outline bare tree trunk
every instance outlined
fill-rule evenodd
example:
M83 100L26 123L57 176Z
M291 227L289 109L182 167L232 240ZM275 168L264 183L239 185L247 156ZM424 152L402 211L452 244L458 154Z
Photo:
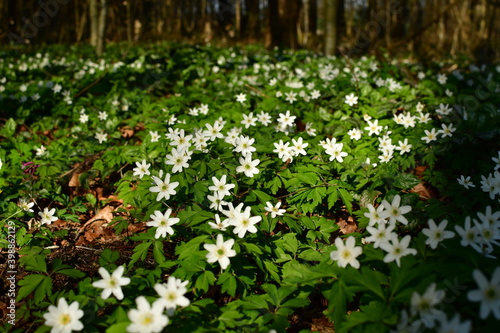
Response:
M237 40L239 40L241 36L242 16L241 0L235 0L235 36Z
M129 0L127 1L126 10L126 14L127 34L127 40L130 44L133 40L133 29L134 21L132 16L132 12L133 0Z
M97 38L96 53L98 56L102 56L105 46L105 39L106 23L106 19L107 9L108 5L107 0L100 0L100 5L98 24L98 31Z
M267 17L268 21L268 26L266 34L266 47L269 48L280 44L280 40L279 36L280 30L279 7L278 0L268 0L268 13Z
M338 39L337 20L338 16L337 12L339 3L339 0L326 0L324 6L325 4L325 23L324 46L324 51L326 55L332 55L336 53Z
M282 33L281 44L284 47L288 47L294 49L298 49L298 28L300 8L301 4L301 0L279 0L279 6L280 20L282 24L282 28L281 33Z
M254 42L260 34L261 28L260 30L259 17L260 12L259 5L259 0L245 0L246 8L246 22L244 30L247 38L249 38L251 42Z
M90 27L90 45L95 47L97 46L98 32L98 23L97 4L97 0L89 0L89 5Z

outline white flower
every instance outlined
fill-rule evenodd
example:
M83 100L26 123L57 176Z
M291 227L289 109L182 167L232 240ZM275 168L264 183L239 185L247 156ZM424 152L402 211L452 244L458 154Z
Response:
M444 220L438 225L436 225L433 219L429 219L428 223L430 228L423 228L422 233L428 237L424 244L430 245L431 249L436 249L437 246L442 240L452 238L454 237L454 232L450 231L445 231L448 221Z
M307 155L307 153L305 149L309 144L307 143L303 143L303 141L302 137L299 137L297 140L293 139L292 140L292 145L293 143L292 149L294 153L295 156L302 155Z
M256 126L256 121L259 119L256 117L254 117L253 112L251 112L247 115L245 114L241 115L243 116L243 120L240 122L246 127L244 128L248 128L252 126Z
M204 244L204 249L208 251L206 255L207 261L209 263L213 263L217 261L223 270L227 268L230 263L230 257L234 257L237 253L231 248L234 244L234 239L229 239L226 241L224 241L222 234L218 234L217 237L216 244Z
M54 216L55 212L55 208L52 208L49 212L48 208L44 208L44 211L38 213L41 218L42 218L40 222L43 226L43 224L47 224L49 225L53 222L59 219L58 218L57 216Z
M391 232L395 229L395 225L390 225L386 228L386 223L379 223L377 228L371 226L367 226L366 230L370 233L370 237L365 238L365 243L373 243L374 248L379 248L383 244L390 245L389 241L392 237L393 233Z
M400 155L402 155L405 153L409 153L412 147L412 145L407 143L409 142L408 141L405 137L404 141L398 141L398 145L395 149L400 151Z
M161 302L155 302L152 307L143 295L136 298L137 309L131 309L128 313L128 317L132 323L127 328L127 332L132 333L160 333L168 323L169 319L163 313L164 307Z
M84 313L83 311L79 309L79 302L76 301L68 305L65 298L59 298L57 308L53 305L49 305L48 310L43 316L46 320L44 324L52 327L51 333L69 333L73 331L79 331L84 328L83 324L78 320L83 317Z
M130 284L130 278L122 277L124 270L124 266L119 266L110 276L109 272L103 267L100 267L98 271L102 278L101 280L93 282L92 285L97 288L101 288L105 290L103 290L101 296L103 299L107 299L112 293L118 300L122 300L124 296L121 287Z
M164 197L167 201L170 197L170 195L175 195L176 193L175 189L179 184L179 182L170 182L170 174L166 174L165 179L163 182L159 177L153 176L152 178L156 185L149 188L150 191L154 193L158 192L158 194L156 200L159 201Z
M229 203L223 200L224 196L222 193L216 191L212 196L210 195L207 196L207 198L211 203L209 208L211 209L215 209L221 211L223 210L222 206L224 206L228 204Z
M446 74L438 74L437 77L438 82L443 85L446 84L447 80L447 78Z
M354 129L350 129L347 133L349 136L351 140L357 140L361 139L362 133L362 131L361 130L357 128L352 128Z
M146 175L150 175L150 173L149 169L151 165L152 164L146 164L146 160L144 158L141 163L137 162L135 162L137 167L133 169L133 174L134 176L138 176L142 179L143 176Z
M406 225L408 224L407 219L402 215L411 211L411 206L400 206L401 198L399 195L395 195L391 203L390 204L387 200L383 200L382 203L386 210L380 213L380 217L385 218L390 217L390 224L394 224L398 221Z
M440 115L445 116L450 114L453 110L454 109L450 108L448 104L444 104L440 103L439 108L435 110L438 115Z
M376 118L373 122L367 121L368 125L368 126L363 129L369 131L368 135L371 136L372 134L379 135L383 127L378 125L378 121Z
M432 128L431 131L426 130L424 131L426 135L427 136L422 137L421 139L427 143L429 143L436 140L437 139L437 135L438 133L435 128Z
M98 115L98 119L102 121L106 120L108 116L108 114L104 111L99 111Z
M102 142L107 141L107 134L101 131L102 132L99 132L95 134L95 137L98 141L100 145Z
M271 118L268 112L261 111L257 116L258 121L264 126L266 126L270 124L271 122Z
M236 101L241 103L242 105L246 100L246 94L242 93L238 94L236 97Z
M358 103L358 97L353 94L355 93L351 93L351 94L345 96L345 103L352 107L353 105Z
M213 126L207 123L205 125L207 129L203 132L204 136L206 136L211 140L209 141L213 141L217 138L224 138L224 136L221 132L222 128L223 130L223 126L221 123L217 122L215 122Z
M491 281L488 281L481 271L476 268L473 272L473 276L479 288L468 292L467 296L470 301L477 302L481 302L480 309L480 315L481 319L486 319L491 312L498 321L500 318L500 267L496 267L492 276Z
M325 152L326 154L330 156L329 160L332 161L336 160L340 163L344 162L343 161L343 157L347 156L349 154L347 153L342 151L343 147L343 143L332 143L331 145L327 145Z
M27 202L26 199L22 198L21 198L18 203L18 206L26 212L33 212L33 209L30 209L34 206L34 202Z
M288 109L285 114L281 113L279 114L279 118L277 119L278 123L282 125L283 127L292 126L293 126L296 116L294 116L290 115L290 111Z
M244 156L251 155L253 151L254 153L257 149L251 145L255 142L255 139L250 139L249 137L245 136L239 136L235 141L236 146L235 146L234 150L235 152L239 152Z
M179 280L172 276L169 276L166 284L155 284L154 288L160 297L156 302L160 303L167 311L169 315L172 315L177 306L182 307L187 307L190 303L189 299L184 296L187 291L186 287L188 280L183 282Z
M338 250L330 252L330 256L332 260L336 261L339 267L346 267L348 264L357 269L360 267L360 262L356 259L362 252L362 247L355 247L355 237L349 236L346 240L345 245L343 241L339 236L335 240L335 244Z
M400 259L404 256L411 254L415 255L417 252L416 250L408 247L411 240L411 236L409 235L406 236L400 241L395 233L392 232L390 242L380 244L380 248L387 252L386 256L384 257L383 261L387 263L394 261L396 261L397 265L400 266Z
M174 231L171 226L179 222L181 220L178 218L174 218L170 217L173 210L169 209L163 214L157 210L153 211L155 212L149 216L154 220L147 222L147 226L154 227L158 227L155 234L155 238L165 237L167 233L173 235Z
M43 156L46 152L46 148L43 144L41 147L36 149L36 156Z
M160 140L160 134L159 136L158 131L149 131L149 134L151 138L151 142L158 142L159 138Z
M465 177L462 175L457 179L458 183L463 186L467 189L470 187L475 187L475 185L470 181L471 177L469 176Z
M442 134L442 136L443 138L448 136L451 137L456 130L457 129L453 127L453 124L445 125L447 124L442 124L442 129L437 131L439 132L438 133Z
M88 122L89 118L87 114L86 116L86 114L82 112L80 115L79 120L81 123L85 123Z
M465 219L464 227L462 228L461 226L455 225L454 227L457 233L462 237L461 242L460 244L465 247L469 245L473 247L476 251L481 252L481 250L477 243L478 243L479 239L478 241L479 232L475 226L471 226L471 219L468 215Z
M189 168L189 164L188 162L190 158L190 157L185 154L185 151L180 151L175 148L172 148L171 154L167 154L166 157L165 164L169 165L173 165L172 172L174 173L181 172L185 168Z
M228 226L230 225L228 219L226 219L223 221L220 220L220 216L217 214L215 214L215 223L213 222L208 222L208 223L212 229L220 230L221 231L225 231Z
M236 186L233 184L226 184L226 175L223 175L220 179L220 180L215 177L211 177L214 185L209 187L208 189L219 193L223 196L221 197L227 196L225 195L229 196L230 194L229 190L233 189Z
M249 233L256 233L257 231L255 224L262 220L262 216L255 216L251 217L251 207L246 207L242 213L241 211L236 213L234 219L231 220L230 224L234 226L233 233L238 234L238 238L243 238L248 230Z
M372 204L368 204L367 207L369 210L369 212L365 213L364 212L364 216L369 218L369 226L372 226L376 224L379 224L384 221L384 217L380 215L384 209L384 205L379 205L376 209Z
M436 290L436 284L432 283L426 290L423 295L418 294L417 292L413 292L411 299L411 304L412 312L414 313L418 312L425 326L429 328L433 328L435 324L434 321L438 318L441 312L434 307L441 302L445 296L445 292L442 290Z
M438 331L436 332L441 333L469 333L471 329L471 321L467 320L462 323L460 322L460 318L458 314L457 313L453 319L447 320L446 316L440 316L439 321L440 319L440 326Z
M275 148L272 152L278 153L278 157L284 162L285 162L289 159L293 160L292 151L292 147L289 146L289 142L284 143L281 139L278 143L274 143Z
M284 209L279 209L280 205L281 207L281 202L277 202L277 203L274 207L271 202L266 202L266 205L265 210L271 213L271 217L274 218L277 216L281 216L287 211Z
M490 158L495 162L494 170L496 170L500 169L500 151L498 151L498 157L494 157Z
M293 104L293 102L297 101L297 97L296 99L297 94L293 92L287 92L289 93L285 93L285 100L289 102L291 104Z
M244 159L243 157L239 158L240 166L236 167L236 172L240 172L238 173L244 172L247 177L251 177L251 179L254 175L259 173L259 171L257 167L256 166L260 163L259 159L252 160L251 158L251 154L247 154Z
M310 95L311 99L317 99L321 96L319 90L313 90Z

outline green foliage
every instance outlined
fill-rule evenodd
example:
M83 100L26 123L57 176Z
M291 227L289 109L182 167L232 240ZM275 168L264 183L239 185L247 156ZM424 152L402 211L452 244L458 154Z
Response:
M169 330L182 332L223 331L257 332L284 331L296 324L305 327L307 312L326 317L336 332L387 332L396 330L403 311L411 310L413 293L424 294L431 284L456 298L451 303L441 299L439 307L449 319L456 314L471 321L475 331L486 331L494 325L494 314L481 319L477 302L470 302L466 296L477 284L471 272L477 268L490 279L497 265L492 257L499 255L496 243L477 240L473 246L462 246L457 232L468 216L476 225L497 217L499 129L499 68L459 69L442 83L435 77L451 64L436 64L433 69L409 62L378 63L374 58L326 58L304 51L297 52L160 44L123 49L121 45L111 46L103 59L84 58L85 50L77 48L70 52L55 48L39 55L3 53L0 68L0 97L6 113L0 128L0 246L22 273L17 285L19 324L36 326L36 332L49 332L42 315L62 297L85 310L85 332L124 332L130 323L129 311L136 307L136 298L143 295L151 305L159 296L154 287L174 277L190 303L170 314ZM105 299L93 283L103 278L101 266L110 274L120 268L131 283L121 286L125 298L118 300L114 294ZM377 246L370 233L398 212L380 205L398 201L406 212L394 218L393 239ZM431 217L437 224L447 219L446 231L455 231L455 238L441 239L434 248L423 230L429 229ZM409 238L410 252L394 261L388 256L387 245ZM332 259L351 238L362 253L343 265L348 255ZM242 162L249 155L259 173L248 173ZM466 188L456 180L469 176L475 187ZM55 219L41 223L46 208ZM83 251L92 252L75 266L74 262ZM376 222L371 214L380 207L383 215ZM221 235L225 247L214 252ZM422 318L420 313L412 313L411 322ZM161 185L168 173L171 184ZM437 137L424 139L434 129ZM223 195L217 198L212 186ZM216 185L224 176L226 184ZM189 143L182 149L182 138Z

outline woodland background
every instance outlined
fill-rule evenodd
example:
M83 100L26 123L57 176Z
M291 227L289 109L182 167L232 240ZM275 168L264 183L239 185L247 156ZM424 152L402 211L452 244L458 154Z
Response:
M499 55L500 21L495 17L500 14L500 0L249 0L21 0L0 0L0 44L89 44L96 46L98 54L103 52L107 42L153 42L166 40L194 43L209 43L220 46L239 45L254 43L262 44L269 48L276 46L294 49L305 48L331 55L336 54L359 55L381 50L390 54L411 54L423 60L451 54L463 54L481 63L496 61Z

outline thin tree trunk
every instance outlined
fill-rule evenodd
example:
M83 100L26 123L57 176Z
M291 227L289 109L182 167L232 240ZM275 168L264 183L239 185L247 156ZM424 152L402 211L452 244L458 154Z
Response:
M268 0L268 13L267 17L268 21L268 26L266 34L266 47L270 48L276 46L280 44L280 37L279 39L280 28L279 7L278 0Z
M89 5L90 27L90 45L95 47L97 46L98 32L98 23L97 4L97 0L89 0Z
M105 48L105 41L106 21L107 7L108 5L107 0L100 0L100 5L98 25L98 32L97 39L96 52L98 56L102 56L103 53Z
M239 40L241 36L242 15L241 1L242 0L235 0L235 36L237 40Z
M337 26L337 22L338 14L337 16L338 4L338 0L326 0L324 6L325 4L325 23L324 46L324 53L327 55L332 55L336 53L338 33Z
M132 12L133 0L129 0L127 1L126 10L126 18L127 36L127 40L129 43L133 42L133 29L134 21L132 16Z

